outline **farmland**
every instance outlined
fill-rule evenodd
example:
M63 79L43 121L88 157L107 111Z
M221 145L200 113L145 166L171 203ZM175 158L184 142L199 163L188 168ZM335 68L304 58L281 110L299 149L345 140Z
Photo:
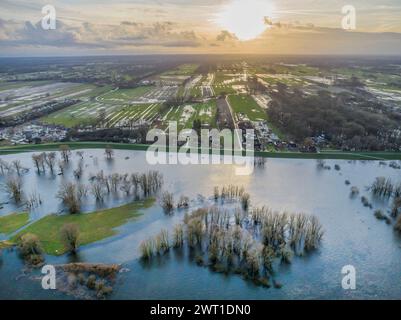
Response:
M192 128L194 120L200 120L203 125L210 127L216 127L216 116L217 108L215 100L211 100L203 103L191 104L185 104L181 106L177 107L173 107L167 110L167 112L163 115L162 119L164 127L167 127L169 121L176 121L178 124L178 130Z
M228 98L230 104L236 116L237 120L263 121L267 119L266 113L264 111L256 102L251 96L245 95L230 95Z
M8 117L17 116L22 113L31 111L47 102L54 101L64 101L67 99L78 99L88 97L96 87L89 84L82 84L62 82L51 83L47 82L31 83L33 82L20 82L22 83L4 84L0 84L0 117Z
M137 141L144 143L143 134L133 133L148 128L168 128L168 121L177 121L178 129L200 128L254 128L257 142L261 150L281 151L291 145L296 148L303 147L304 142L327 149L355 148L370 151L383 151L381 139L386 136L389 151L397 149L401 98L399 63L381 66L371 62L357 66L351 61L334 61L304 59L258 58L195 58L184 57L179 58L165 57L165 61L141 59L132 64L100 63L96 69L88 65L87 60L75 67L64 66L59 70L45 71L16 74L18 81L12 80L6 75L0 75L0 127L20 125L34 120L36 125L51 126L58 125L60 130L76 129L77 135L72 139L95 141L105 138L115 142ZM307 108L320 109L327 107L331 119L342 118L346 127L328 132L332 122L316 118ZM4 144L24 141L24 129L17 134L0 134ZM119 129L106 134L100 138L95 136L98 130L106 131L110 129ZM342 109L334 111L333 106L327 106L328 100L341 105ZM381 123L386 123L386 135L376 129ZM46 132L43 139L50 143L52 137ZM62 76L69 80L57 81L48 80ZM296 100L297 108L284 108ZM348 117L350 113L356 112L359 116ZM80 131L93 133L79 135ZM7 118L16 118L13 123ZM344 133L348 136L344 144ZM92 70L88 76L85 70ZM131 137L139 134L139 139ZM365 127L370 130L367 135Z

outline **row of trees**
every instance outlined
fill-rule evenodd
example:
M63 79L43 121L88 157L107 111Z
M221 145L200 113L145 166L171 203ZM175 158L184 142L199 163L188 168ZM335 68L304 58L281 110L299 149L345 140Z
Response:
M137 198L144 197L148 197L158 192L161 188L163 184L163 176L157 171L151 171L141 174L137 173L129 174L123 174L115 173L108 175L104 175L103 171L101 171L90 178L90 182L89 186L81 183L67 182L62 183L57 193L57 196L65 206L70 214L75 214L80 212L83 198L87 197L89 193L99 202L103 202L105 195L116 194L119 192L123 193L126 197L133 195Z

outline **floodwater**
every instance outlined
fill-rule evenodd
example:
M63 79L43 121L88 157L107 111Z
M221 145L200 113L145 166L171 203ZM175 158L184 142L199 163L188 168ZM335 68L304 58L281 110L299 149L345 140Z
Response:
M111 299L367 299L399 299L401 295L401 238L390 225L376 219L373 214L376 209L390 210L388 201L374 199L366 188L379 176L391 177L394 182L401 182L401 171L375 161L351 161L327 160L326 164L331 166L331 170L318 169L316 160L284 159L268 159L264 168L256 168L251 176L237 176L234 165L163 165L151 166L146 161L144 152L130 151L116 151L113 161L106 161L103 150L84 150L85 175L81 180L89 185L88 178L102 169L105 174L117 172L122 173L145 172L149 170L159 170L164 176L164 189L174 192L176 200L181 194L190 197L192 208L210 204L214 186L232 184L242 186L250 193L252 206L267 206L275 210L317 215L325 231L321 247L316 251L303 257L294 257L291 265L280 265L274 277L284 286L280 289L258 287L236 275L217 274L207 268L196 266L187 252L172 252L148 265L144 265L139 258L139 245L142 240L155 235L163 228L170 229L183 218L185 211L178 211L171 215L166 215L158 204L144 211L140 218L120 227L118 235L80 248L78 259L86 262L121 263L127 272L119 274ZM42 290L39 278L33 280L40 272L22 275L23 264L14 250L3 250L0 260L0 299L70 299L74 298L58 292ZM30 153L1 156L2 160L11 161L18 158L30 171L23 177L26 194L36 190L44 201L42 206L31 212L31 219L36 220L48 214L61 212L62 208L56 194L59 184L64 180L73 180L72 173L79 158L74 152L70 167L64 176L36 175ZM341 283L343 276L340 271L348 264L356 268L356 290L343 290ZM105 200L104 208L123 204L131 200L122 196ZM71 261L69 256L56 257L46 256L47 263L56 264ZM86 213L100 208L93 199L89 199L82 207ZM9 203L0 208L0 216L20 210ZM350 186L357 186L360 191L359 197L350 198ZM364 194L373 205L373 209L365 208L360 199ZM3 190L0 194L0 203L9 201ZM341 166L341 171L334 170L335 163ZM347 186L344 180L349 180L352 184ZM0 175L0 183L5 181Z

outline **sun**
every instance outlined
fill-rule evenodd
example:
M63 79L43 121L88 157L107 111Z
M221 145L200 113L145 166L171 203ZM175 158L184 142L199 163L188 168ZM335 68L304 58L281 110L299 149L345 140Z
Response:
M222 7L221 11L216 14L215 23L221 28L235 34L238 39L244 41L255 39L265 31L268 26L265 22L265 17L271 17L272 13L272 5L266 0L233 0Z

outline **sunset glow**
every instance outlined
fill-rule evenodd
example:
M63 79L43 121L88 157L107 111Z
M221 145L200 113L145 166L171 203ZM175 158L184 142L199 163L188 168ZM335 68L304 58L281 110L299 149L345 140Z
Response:
M233 1L224 6L221 11L217 14L215 22L222 28L236 35L239 40L245 41L254 39L263 33L266 29L268 27L265 22L265 18L272 16L272 6L268 1L252 0L248 1L234 0Z

